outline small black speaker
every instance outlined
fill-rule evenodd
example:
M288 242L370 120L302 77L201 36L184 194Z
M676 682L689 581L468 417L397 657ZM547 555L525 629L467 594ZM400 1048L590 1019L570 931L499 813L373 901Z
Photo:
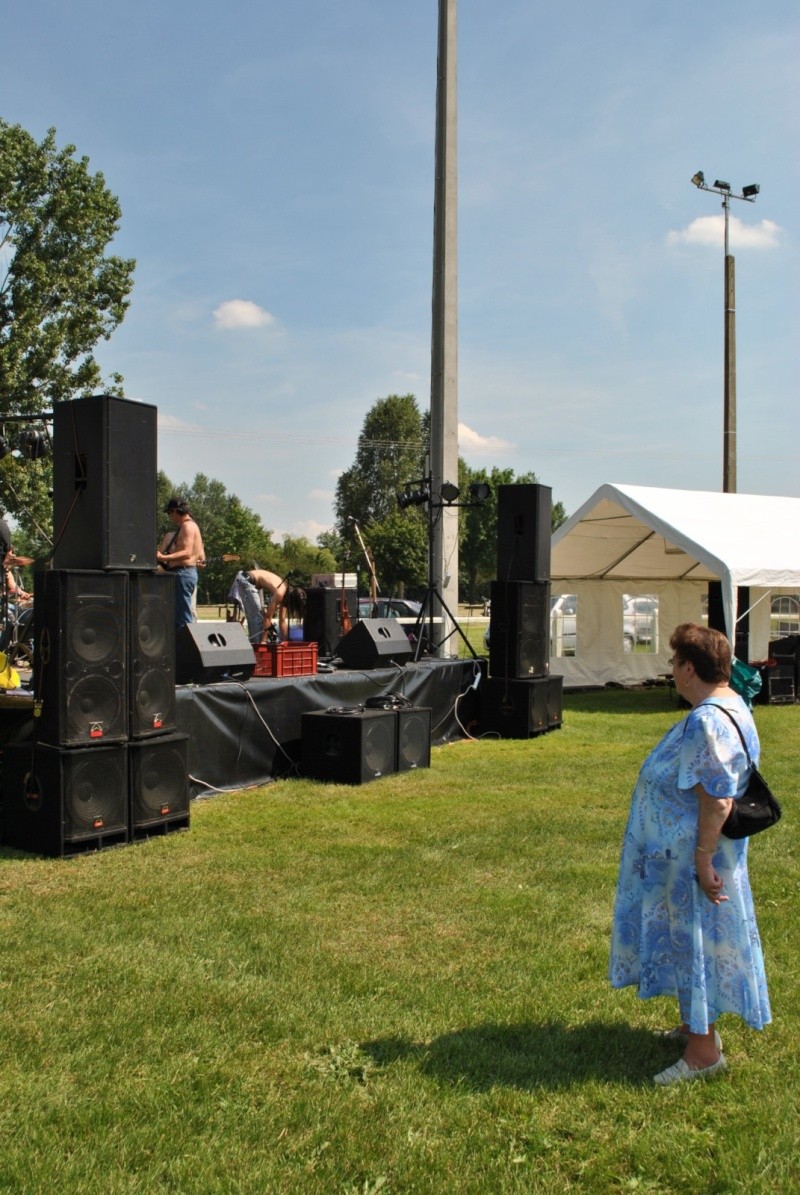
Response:
M431 709L423 707L396 710L397 728L397 772L429 767L431 756Z
M546 674L549 670L549 633L550 585L546 583L492 581L491 589L489 659L491 675L506 678L527 678Z
M562 725L563 717L563 676L549 676L547 684L547 711L548 729L557 729Z
M346 668L368 670L392 663L402 664L410 659L414 650L402 626L394 619L362 619L340 641L337 648L337 653Z
M539 677L528 680L505 680L501 678L491 678L482 686L481 725L484 730L491 730L506 738L528 738L544 733L551 728L551 710L548 704L551 700L550 677Z
M303 771L306 776L319 780L358 785L396 771L396 749L397 719L394 711L374 710L357 710L350 712L328 711L302 714L302 751Z
M307 589L303 627L303 641L317 643L319 656L331 656L337 652L337 646L343 634L342 622L343 608L342 590L328 587L315 587ZM344 590L344 602L351 624L356 623L357 611L357 596L355 590Z
M188 827L190 806L188 772L188 736L181 734L165 735L130 743L128 749L130 817L131 835L136 838Z
M53 561L55 568L153 570L156 564L157 515L156 511L157 407L107 395L95 395L53 405L53 503L55 542Z
M58 570L36 572L34 587L34 693L41 706L38 735L40 741L59 746L85 746L126 740L128 732L126 672L127 636L127 575L123 573Z
M498 488L497 517L497 578L503 581L533 581L542 583L550 580L551 552L552 489L538 484L509 484Z
M243 681L251 678L255 665L255 654L244 627L238 622L223 623L198 621L181 627L176 636L176 679L178 684L199 683L227 680Z
M27 743L5 746L3 754L3 801L2 840L7 846L53 857L62 857L129 842L127 799L127 745L71 749Z
M175 730L175 672L174 573L130 573L128 588L128 632L129 736L136 738Z

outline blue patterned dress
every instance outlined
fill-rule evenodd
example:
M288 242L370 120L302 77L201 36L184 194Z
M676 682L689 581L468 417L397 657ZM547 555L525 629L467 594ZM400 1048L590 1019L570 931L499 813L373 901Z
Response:
M746 787L748 764L734 725L713 704L726 706L738 721L754 763L758 762L759 742L751 714L741 698L733 694L700 704L666 734L643 763L636 785L623 842L613 922L609 976L613 988L637 984L639 997L676 996L682 1019L694 1033L703 1034L722 1012L734 1012L758 1030L771 1021L763 959L747 869L747 839L733 841L722 836L712 860L729 900L717 906L707 899L694 877L699 801L693 787L699 782L710 795L722 798L739 795Z

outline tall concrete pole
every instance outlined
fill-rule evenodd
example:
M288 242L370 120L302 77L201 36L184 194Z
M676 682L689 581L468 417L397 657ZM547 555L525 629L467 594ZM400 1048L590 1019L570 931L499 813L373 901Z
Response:
M437 70L431 367L431 451L432 501L434 505L433 566L432 583L455 616L458 608L458 509L437 509L443 482L458 483L457 300L457 39L456 0L439 0L438 61ZM439 654L456 654L452 638ZM445 621L443 639L453 629L442 609Z
M728 237L728 195L723 204L725 214L724 318L724 422L723 445L723 493L735 493L737 489L737 428L736 405L736 351L735 328L735 259L729 252Z

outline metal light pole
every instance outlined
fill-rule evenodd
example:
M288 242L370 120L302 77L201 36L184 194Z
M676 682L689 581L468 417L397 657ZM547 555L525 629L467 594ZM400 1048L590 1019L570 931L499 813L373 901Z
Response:
M760 190L758 183L743 187L742 194L733 194L730 184L716 179L713 186L706 185L703 172L699 171L690 180L699 189L721 195L724 214L724 405L723 428L723 492L736 492L737 485L736 470L736 359L735 326L735 259L729 252L729 210L731 198L753 203Z

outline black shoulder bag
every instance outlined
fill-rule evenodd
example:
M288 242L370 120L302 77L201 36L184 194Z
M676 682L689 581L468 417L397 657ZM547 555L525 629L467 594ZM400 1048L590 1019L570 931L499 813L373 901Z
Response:
M782 811L779 803L772 793L767 783L751 759L744 736L736 720L728 710L714 702L710 702L728 716L733 723L741 740L751 771L746 791L739 797L734 799L728 816L721 829L721 833L731 839L739 839L751 836L771 827L781 819Z

